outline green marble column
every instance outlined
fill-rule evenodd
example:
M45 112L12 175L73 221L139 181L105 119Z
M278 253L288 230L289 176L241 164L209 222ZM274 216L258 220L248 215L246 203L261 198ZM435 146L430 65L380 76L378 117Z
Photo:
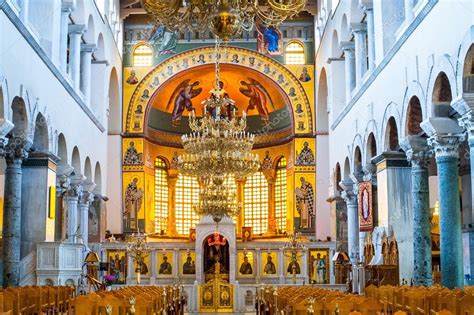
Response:
M463 273L463 253L461 233L461 220L458 163L459 165L459 143L463 140L463 136L450 134L444 135L435 134L429 138L428 143L434 148L437 166L439 192L440 216L441 282L443 286L450 288L461 288L464 286Z

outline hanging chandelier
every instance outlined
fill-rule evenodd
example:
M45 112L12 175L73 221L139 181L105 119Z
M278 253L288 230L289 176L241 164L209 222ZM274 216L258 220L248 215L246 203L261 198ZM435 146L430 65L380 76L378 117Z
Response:
M215 87L208 98L202 102L203 106L203 117L197 118L194 110L189 118L189 125L192 133L183 135L181 139L185 153L178 157L177 168L182 174L199 178L201 184L199 204L194 208L199 215L211 215L217 223L224 216L233 217L240 209L236 202L235 193L231 193L225 182L226 175L237 179L244 178L256 172L260 166L259 155L252 152L255 139L255 135L246 131L247 124L245 111L242 112L242 118L237 117L237 108L234 102L222 88L219 76L219 61L221 57L219 50L220 42L217 37L215 56L216 60L215 75Z
M153 18L157 24L163 25L174 31L186 32L187 31L194 31L203 32L209 29L217 36L226 40L236 35L242 31L251 31L254 25L254 21L258 19L266 26L277 26L287 19L295 16L305 8L307 0L142 0L143 7Z

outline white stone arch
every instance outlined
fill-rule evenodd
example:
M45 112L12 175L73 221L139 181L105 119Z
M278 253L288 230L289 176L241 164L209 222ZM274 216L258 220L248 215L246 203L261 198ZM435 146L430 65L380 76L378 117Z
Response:
M375 119L372 119L368 121L364 132L364 140L363 138L364 148L368 147L367 146L367 143L369 135L372 134L374 135L376 142L377 143L379 143L378 140L379 135L377 123ZM377 154L382 152L380 152L378 151L379 147L377 144ZM366 163L369 163L371 161L366 161Z
M365 165L370 164L372 163L371 159L376 156L377 156L379 148L380 147L377 142L377 135L372 131L367 134L365 139L364 140L364 145L365 153L363 157ZM375 152L371 152L371 147L369 147L372 143L375 147Z
M56 155L61 159L59 163L60 164L68 164L69 161L68 156L68 152L66 139L63 133L61 133L58 135L57 146L57 153Z
M82 170L80 153L78 148L76 145L73 149L73 150L71 158L71 165L74 169L74 173L77 175L82 174Z
M5 119L10 120L10 103L8 85L7 79L3 77L0 77L0 120L1 118Z
M94 53L95 58L99 61L103 61L106 60L106 50L104 42L103 34L100 32L97 37L96 44L97 45L97 49Z
M356 166L355 164L356 162L354 157L355 157L356 150L357 146L361 152L361 159L360 163L362 164L363 162L363 158L365 150L363 146L362 136L358 133L354 136L351 146L351 153L352 161L351 168L354 172L356 170Z
M469 30L464 37L458 51L457 62L456 67L457 93L453 95L455 98L455 95L461 95L463 92L463 83L464 67L467 55L471 47L474 43L474 25L472 25Z
M350 159L347 155L345 159L344 158L343 169L342 180L346 180L350 178L349 177L351 173L351 164Z
M450 84L452 99L455 99L457 95L457 84L455 70L455 66L452 59L449 55L445 54L445 55L439 57L431 69L425 97L425 101L427 109L427 117L431 117L434 116L434 105L432 99L436 85L436 80L441 73L444 73L447 77Z
M38 112L34 121L33 145L33 148L37 151L46 152L51 151L50 138L50 133L48 125L48 121L46 117L40 112Z
M364 156L363 151L364 153L364 149L361 145L357 144L354 148L352 158L353 156L352 163L352 172L355 174L361 174L363 171L363 162Z
M91 44L95 44L96 37L95 32L95 25L93 17L91 13L88 17L87 22L87 28L83 36L84 39L86 43Z
M359 1L361 0L349 0L351 1L350 4L349 19L350 23L360 23L363 17L363 13L361 9L359 7Z
M351 37L351 31L350 33L348 18L346 14L343 14L341 21L339 25L339 31L338 33L340 37L339 36L339 41L350 41Z
M71 14L71 17L75 24L84 24L86 23L85 19L85 15L84 0L76 0L76 4L74 9Z
M92 174L92 164L89 156L87 156L85 160L84 167L84 175L90 183L93 179Z
M115 67L113 67L110 72L108 84L108 102L109 100L108 109L108 125L107 123L108 134L118 134L121 132L122 124L122 116L121 112L122 104L121 106L120 84L119 77L117 71Z
M403 139L407 133L406 129L408 116L408 111L411 99L415 96L419 99L421 107L422 113L422 120L424 120L428 117L427 113L426 94L420 82L416 80L412 80L408 85L405 91L402 104L403 107L402 112L402 116L401 120L402 124L399 126L401 135L402 135Z
M394 118L397 128L397 133L398 139L402 138L400 133L401 115L398 109L398 107L396 103L392 102L390 102L387 106L384 112L384 117L382 123L382 127L381 132L377 141L380 145L378 146L381 148L382 152L385 150L386 146L386 140L385 138L387 130L388 124L389 119L392 117Z
M316 124L316 132L329 132L328 103L329 99L328 86L327 73L325 67L323 67L320 72L319 79L317 85L318 90L317 91L317 95L316 102L317 100L316 111L316 118L315 116Z
M30 117L26 98L19 96L13 97L11 106L12 116L13 129L11 131L12 135L24 138L31 138Z
M101 167L99 162L96 162L94 170L94 182L96 185L95 192L101 194L102 192L102 174Z
M339 34L337 30L335 29L334 28L332 35L332 46L331 57L332 57L336 58L341 56L342 54L339 43Z

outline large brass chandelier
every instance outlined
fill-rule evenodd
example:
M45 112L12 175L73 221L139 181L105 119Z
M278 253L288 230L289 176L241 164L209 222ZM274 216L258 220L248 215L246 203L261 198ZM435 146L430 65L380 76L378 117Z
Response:
M287 19L295 16L305 8L307 0L141 0L145 9L154 19L157 23L165 26L174 31L194 31L203 32L209 29L217 36L223 39L228 39L234 36L243 30L248 31L252 30L254 23L256 19L260 20L265 26L277 26Z
M237 205L235 193L231 192L225 182L226 177L231 177L237 179L246 177L256 172L260 166L259 156L251 151L255 140L255 135L246 131L247 124L245 110L241 118L237 117L237 108L234 102L222 88L219 78L219 61L221 57L219 50L220 41L216 38L216 68L215 87L208 98L203 101L203 117L196 118L194 110L189 118L189 125L192 133L183 135L181 139L185 153L178 157L177 167L182 174L198 178L201 185L199 204L194 208L198 214L212 216L217 223L224 216L233 217L241 208Z

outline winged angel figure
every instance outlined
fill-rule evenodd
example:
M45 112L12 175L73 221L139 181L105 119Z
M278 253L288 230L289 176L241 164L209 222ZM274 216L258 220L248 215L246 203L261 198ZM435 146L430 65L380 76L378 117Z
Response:
M176 127L181 124L181 120L184 110L186 110L190 112L195 110L192 104L192 99L199 95L202 91L202 87L198 87L200 83L198 80L192 83L189 78L178 85L171 97L166 108L167 111L170 107L174 99L174 107L172 113L172 126Z

